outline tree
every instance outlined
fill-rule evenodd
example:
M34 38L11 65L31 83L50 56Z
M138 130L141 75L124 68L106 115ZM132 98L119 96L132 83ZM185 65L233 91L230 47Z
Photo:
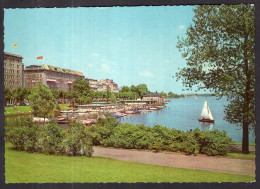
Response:
M135 93L136 91L141 99L142 99L144 94L147 94L149 92L146 84L138 84L140 85L136 86L136 90Z
M34 90L33 89L31 96L30 94L30 99L32 102L32 112L34 116L36 116L43 117L45 121L45 119L50 112L54 109L54 105L55 99L52 94L50 89L47 88L47 86L40 84L38 84Z
M52 94L53 96L56 100L57 102L60 95L59 91L55 89L51 89Z
M111 89L107 84L106 89L106 93L107 103L111 95Z
M88 82L80 78L76 80L73 83L73 92L77 102L80 103L82 102L87 103L88 101L88 97L92 96L91 95L90 87Z
M122 90L121 88L120 92L130 92L130 88L127 86L122 86Z
M13 90L13 95L17 104L17 102L20 103L24 102L24 101L26 94L26 89L20 87Z
M13 95L12 94L12 90L11 89L6 87L4 92L5 94L4 93L5 97L5 106L9 101L10 103L10 99L11 100Z
M181 79L184 85L189 88L195 85L200 89L208 89L219 97L227 96L230 104L224 108L226 114L225 119L231 123L243 126L243 132L242 149L243 153L249 153L248 146L248 138L249 128L255 128L255 114L254 110L255 104L254 83L255 85L254 68L254 6L249 4L245 5L233 5L207 6L209 5L198 6L194 9L195 15L193 19L193 24L186 31L186 38L178 39L178 47L186 61L186 67L181 69L176 75L178 80Z

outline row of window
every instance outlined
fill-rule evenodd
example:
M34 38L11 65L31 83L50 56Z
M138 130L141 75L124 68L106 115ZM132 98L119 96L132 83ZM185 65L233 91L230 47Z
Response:
M20 80L21 80L21 77L20 76L10 75L4 75L4 78L7 79L15 79L13 78Z
M10 70L6 69L5 68L4 73L8 73L12 74L17 73L15 74L20 74L22 72L20 70L8 69Z
M15 68L20 69L22 66L19 64L15 65L17 64L8 63L4 63L4 67L8 67L12 68L17 67Z
M22 62L22 60L20 59L10 58L4 57L4 60L7 61L18 62Z
M25 78L42 78L42 74L27 74L29 75L25 75Z
M7 85L11 86L9 85L16 85L20 86L21 84L21 82L17 81L5 81L4 83L5 87Z

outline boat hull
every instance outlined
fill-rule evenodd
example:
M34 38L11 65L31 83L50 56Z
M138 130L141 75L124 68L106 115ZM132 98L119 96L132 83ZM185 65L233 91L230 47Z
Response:
M214 123L214 120L206 119L199 119L200 122L207 122Z

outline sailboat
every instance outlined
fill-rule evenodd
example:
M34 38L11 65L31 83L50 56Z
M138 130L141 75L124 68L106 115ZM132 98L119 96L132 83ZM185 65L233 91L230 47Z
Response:
M202 110L201 116L204 118L198 120L201 122L209 122L214 123L214 120L209 108L207 101L206 99Z

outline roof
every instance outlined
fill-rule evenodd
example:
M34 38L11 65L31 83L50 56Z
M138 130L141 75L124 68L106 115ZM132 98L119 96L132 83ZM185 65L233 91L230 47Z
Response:
M143 97L158 97L162 98L162 95L158 94L145 94L147 95L143 95Z
M71 70L62 68L49 65L42 64L42 66L34 65L27 66L26 69L29 69L34 67L38 67L38 69L40 68L45 70L49 70L53 71L66 73L71 74L82 76L84 76L82 72Z
M24 59L23 58L23 57L19 55L9 53L5 52L4 51L4 55L15 57Z

